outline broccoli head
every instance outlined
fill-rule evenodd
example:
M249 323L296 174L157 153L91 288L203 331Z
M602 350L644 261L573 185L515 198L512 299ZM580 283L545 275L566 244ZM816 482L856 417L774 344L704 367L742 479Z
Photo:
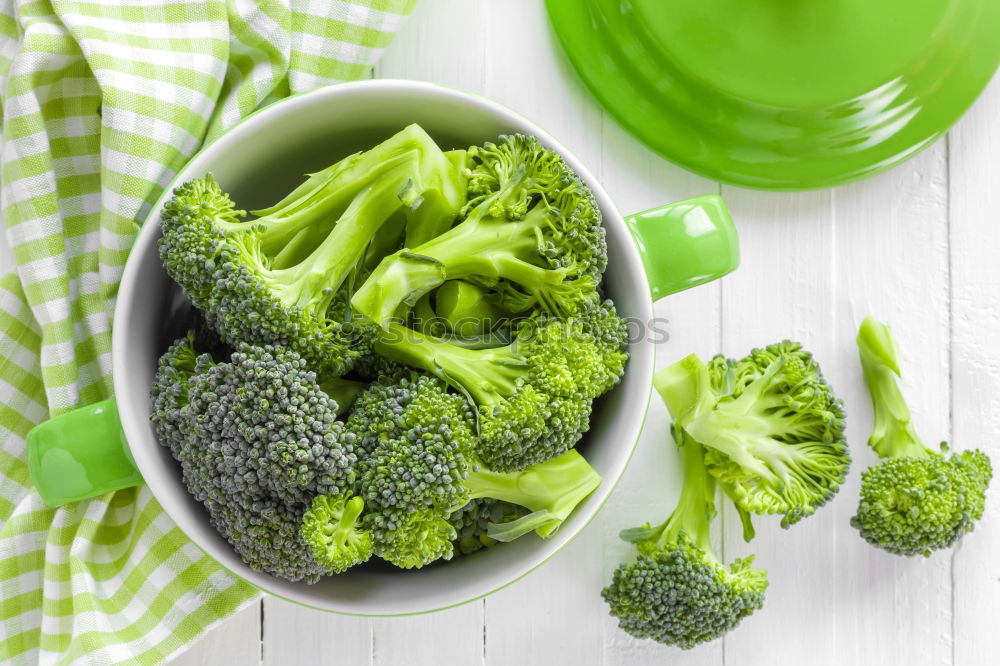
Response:
M419 567L451 554L455 532L446 519L453 507L463 505L468 499L463 483L468 471L475 440L473 415L466 401L459 395L448 392L445 383L433 376L404 369L398 376L381 378L359 395L344 427L360 454L359 494L366 506L360 524L372 532L375 554L403 568Z
M707 366L693 356L658 372L653 381L679 426L706 449L706 468L718 479L741 511L756 514L781 514L784 528L810 515L833 496L845 480L850 462L844 431L845 423L843 408L824 379L817 363L799 344L786 341L755 350L737 362L718 355Z
M895 554L929 556L932 551L951 547L961 537L972 530L984 512L985 494L992 477L991 461L987 455L977 450L965 451L951 455L945 443L938 452L928 448L919 437L911 421L910 411L896 381L899 375L898 350L888 326L869 317L862 324L857 337L864 379L872 397L875 425L868 443L883 461L863 471L859 507L851 523L870 544Z
M509 502L487 498L472 500L457 510L449 517L449 521L456 532L457 536L453 543L456 554L468 555L485 548L490 548L497 544L497 540L489 536L490 525L501 525L518 519L530 513L526 508Z
M464 177L459 169L418 126L412 125L369 151L352 156L313 176L284 200L248 222L210 175L181 185L165 205L161 221L160 253L166 270L224 340L231 345L241 343L276 344L297 352L318 368L339 376L351 368L358 355L355 346L356 331L350 324L328 316L336 294L361 263L383 224L402 209L418 210L433 190L436 203L450 202L452 220L464 201Z
M625 350L627 329L609 301L593 307L580 316L562 319L537 314L521 323L515 341L501 348L473 349L463 347L393 324L376 344L376 349L382 356L411 365L436 375L467 396L477 405L479 433L477 456L490 469L500 472L516 471L552 458L572 448L588 428L592 401L612 388L621 379L628 356Z
M208 354L197 354L193 334L174 343L160 359L151 395L153 403L151 418L160 440L180 463L183 481L194 498L205 505L211 523L249 566L289 580L314 581L331 570L326 562L319 561L301 535L300 526L314 496L347 493L353 485L357 457L348 438L343 437L342 425L334 420L338 405L325 394L298 354L270 346L239 345L228 361L218 362Z
M571 314L596 300L596 290L606 265L607 249L600 211L589 189L558 154L542 146L534 137L511 135L468 151L473 164L469 171L468 197L463 220L449 230L418 246L409 246L383 260L353 297L355 309L383 327L388 325L402 303L412 306L420 297L447 280L462 279L494 287L502 281L508 285L509 302L503 304L507 310L520 311L532 303L546 312L561 315Z
M602 596L624 631L637 638L650 638L658 642L687 649L719 637L736 627L743 619L762 607L767 586L766 573L751 566L753 557L737 560L727 569L714 554L710 537L710 523L715 514L715 479L704 466L704 451L700 444L682 432L678 433L684 472L682 489L676 508L665 522L655 527L646 526L622 531L622 540L636 544L638 553L635 561L620 565L614 573L611 584L602 590Z

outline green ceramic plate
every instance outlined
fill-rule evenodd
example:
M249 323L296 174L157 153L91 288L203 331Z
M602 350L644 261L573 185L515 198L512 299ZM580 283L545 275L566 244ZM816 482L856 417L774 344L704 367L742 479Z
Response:
M615 118L647 145L678 164L713 179L763 189L794 190L835 186L875 174L906 160L941 136L969 107L988 82L1000 62L1000 0L546 0L560 42L586 85Z

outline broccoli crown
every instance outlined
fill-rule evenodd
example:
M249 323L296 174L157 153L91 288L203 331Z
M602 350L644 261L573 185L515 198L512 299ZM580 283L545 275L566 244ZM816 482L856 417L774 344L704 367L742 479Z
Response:
M859 507L851 523L870 544L898 555L930 555L932 551L951 547L961 536L972 530L984 511L985 495L992 477L991 461L985 453L975 450L950 455L946 444L942 443L940 453L929 449L919 437L911 421L910 411L898 386L898 349L888 326L868 317L859 329L858 342L864 379L872 397L875 425L868 443L884 461L863 471Z
M552 268L566 268L578 273L589 274L595 284L599 283L607 265L607 248L601 213L593 194L559 154L546 148L534 137L521 134L502 135L497 143L490 142L470 148L468 152L473 164L469 172L467 212L482 204L487 204L489 215L516 220L521 219L542 201L554 214L554 225L542 230L536 250Z
M205 505L212 524L249 566L288 579L314 581L329 571L327 565L317 560L300 534L300 522L315 494L338 494L351 488L357 457L334 418L337 408L315 382L315 374L306 370L304 362L296 353L268 346L240 345L227 362L217 362L208 354L197 355L193 333L173 344L160 360L152 390L153 410L151 418L161 441L181 464L183 481L194 498Z
M283 302L281 283L289 280L288 271L269 269L269 260L260 248L264 231L262 226L239 221L244 211L235 211L233 203L209 175L180 185L165 206L161 221L163 235L159 243L160 254L166 270L225 342L235 346L242 341L279 344L297 352L337 374L347 371L354 362L350 333L341 323L325 318L322 292L315 300L298 303L295 288L290 285L286 291L291 302Z
M949 548L962 536L972 530L984 512L985 494L993 473L989 458L978 450L961 452L950 457L931 452L922 457L892 457L879 464L870 467L863 472L859 507L851 523L869 543L894 554L910 556L920 554L928 556L935 550Z
M684 483L677 506L667 521L656 527L647 526L623 531L623 539L637 544L638 555L635 561L620 565L614 573L611 584L602 590L602 596L609 605L611 614L619 618L619 626L630 635L688 649L721 636L734 628L746 617L762 607L767 584L766 572L752 568L752 557L735 561L728 569L720 562L712 550L709 531L710 522L715 514L715 480L704 467L702 447L688 436L682 436L681 449L684 467Z
M334 573L341 573L353 566L367 561L372 553L372 538L370 533L358 528L357 521L364 508L364 504L361 498L347 495L319 495L314 498L310 507L303 516L301 526L301 538L312 548L315 559Z
M812 356L797 343L785 341L752 352L737 362L717 355L709 364L708 371L717 401L710 409L703 409L683 427L693 438L706 447L706 463L710 472L727 485L727 491L741 509L755 514L782 514L782 525L786 527L811 514L836 494L845 479L850 462L845 436L845 417L841 402L835 397Z
M183 184L165 206L161 221L160 251L164 266L225 342L234 345L241 342L278 345L294 350L320 369L339 375L350 369L358 356L353 326L327 316L339 288L365 263L366 255L383 224L404 208L419 209L428 193L436 192L434 218L455 216L464 201L464 179L457 164L453 163L419 127L412 125L369 151L350 157L317 174L255 220L243 223L244 211L237 211L229 198L209 176ZM399 237L398 228L387 235Z
M385 328L401 304L412 305L422 296L449 279L466 279L492 288L506 283L504 307L518 312L532 306L553 314L566 315L585 309L596 300L596 288L606 267L607 249L600 211L590 191L558 154L541 146L537 139L521 135L502 136L501 141L468 150L473 164L468 173L468 202L463 210L465 218L454 227L418 246L406 248L384 259L351 300L358 311Z
M376 554L402 567L422 566L451 553L450 543L456 537L447 519L453 508L467 502L464 480L468 472L475 443L473 414L466 401L459 395L448 392L445 383L430 375L407 370L394 377L381 378L359 395L344 426L361 454L359 484L359 495L364 499L366 510L360 522L372 532ZM430 525L435 520L442 524L435 528Z
M592 401L613 387L621 379L627 359L625 326L608 301L577 317L562 319L537 314L521 324L516 339L504 348L471 349L444 342L393 323L375 346L380 355L420 368L441 378L471 399L477 405L479 431L478 456L487 467L498 472L516 471L552 458L572 448L588 428Z

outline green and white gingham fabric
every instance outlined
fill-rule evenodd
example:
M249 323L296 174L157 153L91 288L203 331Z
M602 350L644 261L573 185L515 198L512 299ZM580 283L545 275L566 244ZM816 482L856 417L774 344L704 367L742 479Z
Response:
M263 104L322 85L365 77L416 0L92 0L88 2L0 0L0 92L2 123L0 207L17 269L0 282L0 663L151 663L164 661L256 596L256 591L222 571L178 530L144 486L49 511L31 487L24 456L24 437L34 423L111 395L111 317L119 281L139 223L176 172L204 143Z

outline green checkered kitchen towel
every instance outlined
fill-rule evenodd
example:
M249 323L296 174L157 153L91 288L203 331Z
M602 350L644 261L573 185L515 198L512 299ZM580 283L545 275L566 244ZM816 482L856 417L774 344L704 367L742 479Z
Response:
M255 598L256 591L224 572L177 529L146 488L133 488L48 511L31 488L24 456L24 435L39 421L111 395L110 330L115 293L138 226L173 175L204 143L263 104L322 85L365 76L416 0L37 0L0 0L0 97L3 119L0 206L17 269L0 282L0 663L156 663L178 653L209 628Z

